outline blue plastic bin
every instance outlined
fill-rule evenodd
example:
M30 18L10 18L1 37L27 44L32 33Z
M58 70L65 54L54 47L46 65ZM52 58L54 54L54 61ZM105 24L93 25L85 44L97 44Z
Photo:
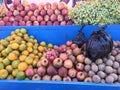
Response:
M45 42L55 44L57 45L64 44L66 41L71 40L77 35L79 30L80 30L81 26L14 26L8 27L10 26L6 26L4 27L0 27L0 39L2 39L10 35L11 31L14 31L15 29L22 28L26 28L28 32L29 36L30 35L36 36L34 37L39 41L37 42L43 41L47 41ZM110 25L106 28L108 29L104 31L108 32L111 36L112 36L114 40L120 40L120 25ZM94 30L98 30L99 28L98 26L94 26L88 25L84 27L83 31L85 34L87 40L88 38L93 31Z
M68 82L58 81L60 82L54 81L21 81L17 81L13 80L13 81L4 80L0 80L0 90L120 90L120 84L106 84L94 83L76 82ZM0 27L0 39L2 39L10 35L11 31L14 31L16 29L25 27L28 31L28 34L31 35L35 36L35 37L38 41L38 42L42 41L46 41L48 43L52 43L57 45L64 44L67 40L71 40L72 39L77 35L78 31L81 27L82 26L33 26L29 27L23 26L19 26L15 27ZM109 25L106 31L107 32L111 35L114 40L120 40L120 25ZM96 26L86 26L83 31L84 32L87 40L88 38L93 31L94 30L96 30L100 27Z

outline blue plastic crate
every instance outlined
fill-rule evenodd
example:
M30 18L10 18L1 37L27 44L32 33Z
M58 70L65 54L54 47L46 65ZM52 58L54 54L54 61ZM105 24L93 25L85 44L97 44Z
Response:
M0 27L0 39L2 39L10 35L11 31L14 31L15 29L22 28L26 28L28 32L29 36L30 35L36 36L34 37L39 41L37 42L43 41L47 41L45 42L55 44L57 45L64 44L66 41L71 40L77 35L79 30L80 30L81 26L14 26L8 27L10 26L6 26L4 27ZM109 25L107 29L104 31L107 32L112 36L114 40L120 40L120 25ZM83 31L85 34L87 40L90 35L94 30L98 30L99 28L98 26L94 26L89 25L85 26L85 27Z
M68 90L66 89L71 90L120 90L120 84L107 84L93 83L77 82L73 82L51 81L28 81L22 80L24 81L8 80L0 80L0 90ZM16 29L25 27L28 31L28 34L31 35L35 36L35 37L38 41L38 42L42 41L46 41L48 43L52 43L57 45L64 44L67 40L71 40L72 39L76 36L78 32L81 27L82 26L33 26L29 27L24 26L10 27L5 26L7 27L0 27L0 39L2 39L10 35L11 31L14 31ZM120 25L109 25L106 31L107 32L111 35L114 40L120 40ZM88 38L93 31L99 29L99 27L97 26L86 26L83 31L84 32L87 40Z

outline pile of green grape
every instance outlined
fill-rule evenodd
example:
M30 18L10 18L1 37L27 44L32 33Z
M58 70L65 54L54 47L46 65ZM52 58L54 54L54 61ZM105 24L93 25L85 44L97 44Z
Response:
M82 25L86 24L90 25L88 24L93 25L98 25L102 26L100 25L111 24L120 24L120 1L118 0L98 0L94 1L90 0L92 1L81 1L76 4L74 8L72 8L69 12L69 18L72 19L76 26L77 25Z

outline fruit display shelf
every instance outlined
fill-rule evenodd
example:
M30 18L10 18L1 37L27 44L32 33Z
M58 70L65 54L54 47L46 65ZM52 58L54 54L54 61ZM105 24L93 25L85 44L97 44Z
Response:
M31 81L23 80L19 81L15 80L0 80L0 90L34 90L57 90L55 89L62 90L68 89L71 90L77 90L81 89L90 90L99 90L103 89L103 90L107 89L112 90L120 90L120 84L105 84L95 83L77 82L72 82L54 81ZM29 35L33 35L39 41L37 42L46 41L48 43L50 43L58 45L64 44L66 41L71 40L76 36L81 27L82 26L1 26L0 29L0 39L2 39L10 35L11 31L14 31L15 29L22 28L26 28L28 32ZM107 32L112 36L113 40L119 40L120 42L120 26L119 24L117 25L108 25L107 30L104 32ZM94 30L98 30L99 28L98 26L94 26L86 25L83 31L85 33L86 39L87 40L90 35Z

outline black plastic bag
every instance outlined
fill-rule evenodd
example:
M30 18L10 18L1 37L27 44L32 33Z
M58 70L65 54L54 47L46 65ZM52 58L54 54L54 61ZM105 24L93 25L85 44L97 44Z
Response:
M102 27L99 31L94 31L91 35L87 42L86 49L87 54L89 58L90 58L94 61L99 58L102 58L108 55L111 51L113 47L113 41L110 35L103 31L105 30L107 26Z
M77 36L72 40L73 42L74 43L78 45L78 47L81 47L85 42L85 36L83 32L82 31L85 25L83 25L79 32Z

